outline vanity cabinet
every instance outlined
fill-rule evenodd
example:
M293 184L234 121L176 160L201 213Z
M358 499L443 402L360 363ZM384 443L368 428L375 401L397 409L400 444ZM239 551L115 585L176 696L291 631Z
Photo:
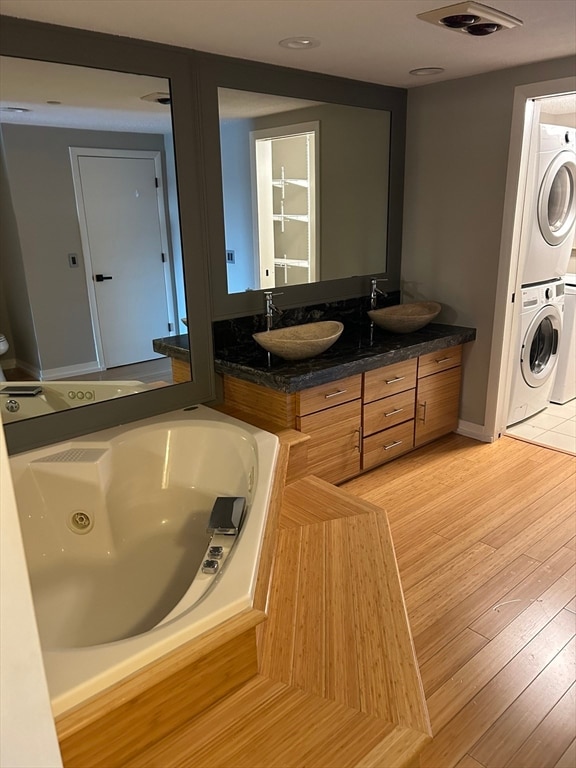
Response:
M458 421L461 369L462 345L420 356L294 393L283 393L260 384L243 381L229 375L224 376L224 399L227 404L245 413L268 419L283 426L294 428L310 436L308 444L308 472L333 483L341 482L393 459L456 429Z
M461 383L461 369L462 345L456 347L420 356L418 370L417 397L417 412L415 422L415 437L414 446L418 447L456 429L458 422L460 387Z

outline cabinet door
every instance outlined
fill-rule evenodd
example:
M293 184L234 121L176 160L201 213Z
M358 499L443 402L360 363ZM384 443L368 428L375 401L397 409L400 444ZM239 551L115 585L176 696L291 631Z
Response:
M353 477L360 473L360 451L361 401L358 400L303 417L298 420L298 429L311 436L308 445L308 473L334 483Z
M411 389L407 391L366 404L363 411L363 429L364 437L392 427L400 423L413 419L415 410L415 389Z
M459 366L418 380L417 395L415 438L415 446L417 447L440 437L456 429L458 423L461 368Z

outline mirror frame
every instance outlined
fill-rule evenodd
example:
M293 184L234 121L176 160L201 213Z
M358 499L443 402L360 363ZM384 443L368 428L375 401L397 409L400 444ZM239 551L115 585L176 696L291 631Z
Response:
M263 290L229 294L227 286L219 115L218 106L218 88L228 88L386 111L390 112L389 176L387 222L387 269L369 276L360 276L282 287L283 295L280 306L293 307L357 297L369 294L370 276L387 277L387 290L398 290L400 281L400 261L401 257L407 90L310 72L209 54L198 54L197 66L200 70L201 129L204 152L207 211L211 258L211 279L212 319L217 320L264 312Z
M3 425L10 454L19 452L213 399L215 392L211 326L208 298L209 294L207 234L204 215L205 203L202 186L201 143L194 106L198 90L194 51L128 38L2 16L0 55L161 77L169 79L173 98L172 109L173 135L176 163L183 261L193 381L167 387Z

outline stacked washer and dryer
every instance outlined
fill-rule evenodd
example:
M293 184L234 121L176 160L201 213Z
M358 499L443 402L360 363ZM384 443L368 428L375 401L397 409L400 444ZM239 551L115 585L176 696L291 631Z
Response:
M559 361L568 345L564 333L565 275L567 271L574 240L576 213L576 129L540 123L538 152L534 166L536 176L532 194L525 208L523 219L522 245L525 255L520 299L517 303L519 314L519 329L507 425L510 426L533 416L546 408L551 398ZM571 361L565 361L568 379L576 379Z

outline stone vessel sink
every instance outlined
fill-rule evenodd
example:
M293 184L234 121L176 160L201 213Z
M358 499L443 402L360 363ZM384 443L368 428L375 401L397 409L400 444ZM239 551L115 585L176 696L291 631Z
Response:
M256 333L253 337L257 343L267 351L287 360L298 360L313 357L327 350L340 336L344 327L340 321L321 321L312 323L303 324Z
M425 301L385 307L381 309L368 311L368 315L377 326L385 330L396 333L407 333L419 330L432 321L441 311L441 304L431 301Z

